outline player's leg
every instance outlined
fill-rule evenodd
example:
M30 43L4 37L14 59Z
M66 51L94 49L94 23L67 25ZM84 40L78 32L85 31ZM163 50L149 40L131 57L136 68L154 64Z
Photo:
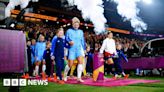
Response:
M76 54L75 56L76 53L75 52L70 50L68 56L68 63L65 67L64 74L64 81L67 81L67 76L69 71L73 64L73 62L76 58Z
M74 60L74 62L71 68L70 75L71 76L73 76L74 71L76 68L78 62L76 61L78 60Z
M78 60L77 73L77 80L80 82L84 82L81 78L83 70L83 61L82 60L83 56L80 56L76 59Z

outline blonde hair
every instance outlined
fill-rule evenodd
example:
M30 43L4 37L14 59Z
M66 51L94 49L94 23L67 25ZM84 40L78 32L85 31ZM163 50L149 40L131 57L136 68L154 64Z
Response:
M77 17L73 17L75 18L72 18L72 24L77 23L81 24L80 23L80 21Z
M40 34L38 38L38 41L40 41L40 38L43 37L44 37L44 41L45 39L44 35Z
M64 31L64 29L62 27L57 29L57 33L60 31Z
M56 35L58 35L59 31L63 31L64 33L64 29L61 27L62 28L58 28L56 32Z

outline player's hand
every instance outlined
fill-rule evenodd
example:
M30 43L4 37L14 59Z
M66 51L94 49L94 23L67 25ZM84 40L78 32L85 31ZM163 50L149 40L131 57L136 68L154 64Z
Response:
M51 56L51 60L54 60L56 58L53 56Z
M75 44L73 43L75 42L71 41L68 43L72 46Z
M118 58L119 56L118 55L114 55L113 58Z
M87 51L85 50L84 49L84 54L87 55Z

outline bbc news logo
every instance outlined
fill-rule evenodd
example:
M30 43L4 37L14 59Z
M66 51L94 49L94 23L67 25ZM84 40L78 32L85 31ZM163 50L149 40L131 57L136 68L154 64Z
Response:
M46 85L44 86L48 85L48 80L41 80L31 79L33 80L27 79L29 80L25 79L3 79L3 86L22 86L33 85L31 86L40 85Z

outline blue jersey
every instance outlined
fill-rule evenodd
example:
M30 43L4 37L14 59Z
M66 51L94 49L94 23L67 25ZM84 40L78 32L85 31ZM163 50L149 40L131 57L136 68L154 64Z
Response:
M47 64L47 62L51 62L51 57L50 53L51 55L51 50L49 49L47 49L44 51L43 58L46 62Z
M74 60L78 57L80 56L84 56L84 50L86 49L85 44L83 31L78 29L68 29L65 36L66 36L66 41L68 42L72 41L75 43L71 46L69 46L68 51L68 59L70 60Z
M72 47L71 45L69 49L73 50L77 49L81 49L82 46L83 50L85 50L85 44L84 35L82 30L78 29L77 30L72 28L73 29L68 29L66 33L66 41L68 42L73 41L74 43L74 44Z
M123 58L127 63L128 61L128 60L124 53L120 50L117 50L118 59L117 57L116 61L117 60L121 62L121 58Z
M51 50L51 55L55 56L55 51L56 53L55 49L56 51L55 47L56 49L56 43L59 38L56 36L54 36L51 43L52 43ZM63 42L64 46L63 48L66 47L67 49L68 45L65 39L65 36L63 36L62 39L64 43Z
M36 45L35 52L35 56L38 58L35 60L40 61L44 58L43 57L44 52L46 49L46 42L37 42Z
M64 40L61 38L57 38L56 45L55 43L55 47L54 50L55 48L54 54L55 58L59 58L57 57L61 58L64 58L64 50L65 44L65 40Z

